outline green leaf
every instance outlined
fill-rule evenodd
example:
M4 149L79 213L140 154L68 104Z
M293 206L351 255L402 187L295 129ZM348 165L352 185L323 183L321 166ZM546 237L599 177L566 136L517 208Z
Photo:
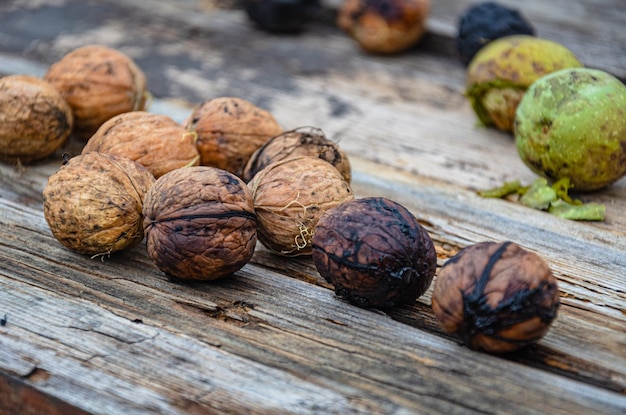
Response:
M603 221L605 218L605 205L597 203L577 204L570 204L560 198L552 203L548 211L554 215L566 219L584 221Z
M533 182L533 183L524 195L520 199L520 203L526 206L537 209L544 210L549 208L552 202L557 201L557 192L550 186L545 178L539 178Z
M575 187L571 183L570 178L561 178L551 186L556 192L558 198L570 204L578 205L582 205L582 201L577 199L573 199L568 195L569 189Z
M478 192L478 195L485 198L502 198L510 194L519 192L523 187L519 181L513 181L511 182L505 182L502 186Z

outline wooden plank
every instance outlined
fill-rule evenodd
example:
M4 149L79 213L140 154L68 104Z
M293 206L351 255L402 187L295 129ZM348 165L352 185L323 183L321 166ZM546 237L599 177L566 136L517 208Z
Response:
M510 360L500 359L487 364L492 357L460 348L437 328L420 323L413 327L400 322L419 321L425 314L432 321L427 298L414 308L395 312L395 318L354 308L338 301L323 284L310 286L315 274L309 262L299 272L309 276L303 281L270 272L267 268L281 269L284 260L266 255L248 266L232 281L209 285L203 284L180 286L169 283L150 262L142 248L100 261L78 256L55 244L38 210L8 203L2 208L3 240L12 242L3 246L1 274L11 282L24 284L66 297L63 301L80 298L87 304L98 305L131 322L139 319L145 325L191 336L207 344L291 373L305 373L317 383L351 396L365 393L369 408L389 394L394 404L420 410L432 409L450 413L469 410L479 411L509 406L523 414L526 403L516 398L522 388L539 402L547 401L566 411L588 410L621 411L624 404L620 396L626 389L626 362L623 350L623 281L616 278L608 283L607 292L602 296L577 285L562 284L564 303L557 323L538 349ZM455 207L458 193L432 192L424 182L411 189L402 184L402 192L385 180L388 192L414 209L423 199L433 211L444 205ZM551 233L551 240L566 240L564 247L549 246L544 254L551 258L578 252L576 237L558 234L567 228L558 223L547 229L529 228L529 234ZM443 227L429 209L426 213L423 208L415 212L432 223L430 231L436 240L452 245L462 241L455 226ZM68 317L49 310L29 331L53 339L68 337L49 334L51 327L62 326L55 319ZM456 391L445 404L439 395L461 371L474 386L474 390ZM517 220L526 219L526 212L512 210L503 212L492 211L510 230ZM607 275L624 268L618 244L613 255L607 249ZM483 199L468 197L468 203L462 205L470 217L459 221L467 228L472 215L492 210L472 206ZM593 250L590 265L584 260L562 264L567 275L573 266L596 274ZM357 185L377 192L374 180L357 169ZM464 243L498 236L485 232L479 235L468 232ZM119 322L106 317L102 331L108 333ZM13 321L26 304L19 304L8 313ZM604 306L611 298L622 307L621 312ZM585 401L560 402L574 392ZM87 338L83 347L73 344L71 348L80 352L84 347L97 347ZM558 381L558 388L553 389L555 373L568 375ZM535 410L559 413L558 408L540 407ZM480 389L481 405L470 400ZM610 240L604 246L598 241L598 251L610 247ZM41 253L37 246L51 246L47 252ZM3 299L2 304L14 304L18 300ZM94 350L94 355L106 355L106 350ZM516 361L532 362L527 366L517 366ZM346 389L325 382L339 381ZM582 306L588 308L585 314L577 312ZM388 391L377 382L391 385ZM589 334L580 339L580 329ZM59 304L58 309L69 308L67 304ZM198 327L198 321L206 322L206 326ZM385 407L371 412L384 413ZM428 386L423 384L422 377L429 380ZM7 296L17 289L6 289ZM374 389L384 396L372 395ZM535 384L529 391L528 382Z
M60 166L62 152L79 153L83 144L74 140L49 159L31 166L0 165L0 316L7 315L7 324L0 327L0 411L13 412L20 397L36 396L25 410L101 413L353 413L376 414L441 413L623 413L626 409L626 280L626 180L583 198L608 204L605 223L576 223L504 201L480 199L474 191L512 179L530 182L535 177L519 160L510 136L475 126L475 118L463 96L464 70L453 50L454 17L468 2L435 1L427 39L413 51L396 57L366 55L327 18L299 36L275 36L256 31L232 2L183 0L147 3L135 0L53 1L11 0L0 4L0 74L19 73L43 74L49 64L74 47L93 42L109 44L131 54L146 72L156 98L149 110L183 121L195 103L214 96L239 95L271 110L286 129L308 124L322 128L348 152L354 167L354 189L357 196L382 195L404 204L418 217L436 243L440 265L462 247L484 240L513 240L545 257L559 280L562 305L551 331L538 345L513 355L495 356L470 351L440 329L430 308L431 290L411 305L386 312L359 309L338 300L308 258L288 259L273 256L259 245L252 261L231 279L211 283L173 284L149 260L144 245L107 257L92 259L69 252L53 238L43 218L41 192L49 176ZM542 33L580 48L584 57L602 68L624 70L624 54L606 52L623 50L623 5L615 0L542 3L534 0L522 4ZM329 0L324 5L334 8L338 2Z

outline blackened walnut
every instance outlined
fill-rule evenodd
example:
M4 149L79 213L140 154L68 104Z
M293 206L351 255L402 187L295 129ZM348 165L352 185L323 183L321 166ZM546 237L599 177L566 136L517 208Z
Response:
M410 211L396 202L380 197L368 197L346 202L326 212L320 219L315 229L312 244L312 258L319 273L329 282L333 284L337 295L360 307L371 307L388 308L413 302L427 290L431 283L436 269L436 253L431 238Z
M145 194L154 182L154 178L150 172L138 163L128 158L93 152L74 157L50 176L43 192L43 206L45 218L55 238L66 247L82 254L95 255L103 255L135 246L144 239L142 210Z
M233 174L217 168L205 166L194 166L174 170L160 177L147 193L144 208L144 228L146 236L148 254L160 270L173 279L188 280L213 280L227 276L239 270L252 258L256 243L256 220L252 197L245 183Z
M517 244L508 242L483 242L466 247L444 264L437 277L432 298L432 308L443 329L458 336L468 347L493 353L509 352L536 342L546 334L557 313L559 298L557 282L548 265L540 256L524 249Z
M458 25L459 27L456 41L457 49L464 64L468 65L476 53L484 46L491 41L503 37L517 34L534 35L535 31L531 24L521 15L519 11L507 7L494 2L485 2L470 6L460 17Z
M328 162L337 168L347 182L351 183L351 166L347 154L341 149L337 143L327 138L321 129L304 127L285 132L270 139L252 154L240 176L246 182L250 181L255 174L270 164L288 158L300 156L309 156L318 157Z
M320 4L319 0L243 0L243 6L248 17L262 29L271 32L298 32L302 30L307 22L311 20L314 15L320 8Z

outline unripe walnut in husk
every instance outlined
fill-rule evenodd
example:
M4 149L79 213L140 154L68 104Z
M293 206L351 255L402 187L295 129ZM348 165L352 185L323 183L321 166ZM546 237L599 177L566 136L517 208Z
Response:
M254 200L254 205L258 220L258 234L260 242L272 252L285 256L311 255L311 238L318 220L323 213L329 209L354 198L350 185L343 178L340 172L331 164L317 157L304 156L282 160L269 165L255 175L249 183Z
M239 175L252 153L270 138L279 134L283 131L271 113L259 107L244 99L232 97L221 97L208 100L197 106L183 125L187 130L194 131L197 135L197 147L200 154L200 164L220 168L235 174Z
M93 152L74 157L50 176L43 192L44 216L55 238L65 246L81 254L94 255L104 255L140 244L143 238L143 219L142 212L145 193L155 180L151 173L138 163L127 158Z
M337 168L348 183L351 183L351 166L347 154L341 149L337 143L327 138L321 129L314 128L299 128L281 134L270 139L252 154L245 167L241 175L242 179L247 182L259 171L270 164L285 159L300 156L309 156L318 157L332 164Z
M466 247L444 264L437 277L432 298L432 308L443 330L458 336L469 348L494 353L509 352L539 341L548 331L551 324L556 317L559 304L557 281L546 262L539 256L511 242L483 242Z
M416 44L422 37L426 30L426 23L430 10L430 0L346 0L338 10L337 25L352 36L364 50L371 52L389 54L401 52Z
M169 116L141 111L133 111L114 116L103 124L89 140L83 148L83 153L95 151L127 157L140 163L145 167L157 178L172 170L182 167L198 165L199 161L199 155L195 144L196 138L195 133L186 130Z
M146 80L144 73L129 56L119 51L102 45L89 45L75 49L64 56L50 67L43 78L52 84L68 102L73 111L75 122L73 133L77 137L87 140L105 121L118 114L130 111L143 110L146 104L147 93Z
M205 166L196 166L178 169L170 172L159 178L147 194L144 209L144 225L148 254L160 270L172 279L191 280L213 280L225 277L239 270L252 258L256 243L256 223L252 195L244 182L233 174L221 169Z
M62 146L66 141L70 134L73 123L72 110L64 99L52 85L38 78L27 75L10 75L0 79L0 160L7 161L18 161L26 163L45 158Z
M427 290L433 279L437 263L436 252L431 238L411 212L396 202L380 197L369 197L350 201L329 210L322 215L315 229L312 241L312 259L320 275L333 284L337 295L360 307L373 307L388 308L413 302Z

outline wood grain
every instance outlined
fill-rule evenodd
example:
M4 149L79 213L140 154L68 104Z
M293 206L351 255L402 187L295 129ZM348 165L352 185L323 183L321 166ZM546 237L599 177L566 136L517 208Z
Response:
M339 1L325 0L326 14L299 36L274 36L257 31L234 2L182 0L155 3L132 0L10 0L0 5L0 74L25 73L41 76L52 62L73 48L88 43L104 43L129 53L146 72L154 99L149 110L183 121L197 103L214 96L241 96L271 111L285 128L312 125L321 128L347 151L353 166L353 186L356 196L384 196L403 204L416 215L436 244L439 266L464 246L486 240L512 240L544 257L558 278L561 301L558 318L546 337L533 347L502 357L470 351L440 328L430 307L432 288L412 305L384 312L356 308L338 299L308 258L287 259L275 256L259 245L251 262L231 278L211 283L178 284L168 280L149 259L143 245L109 256L89 258L68 251L54 239L43 217L41 194L49 176L61 165L62 153L79 154L83 143L73 140L49 159L33 165L0 165L0 315L8 318L0 330L0 413L181 414L324 414L503 413L520 414L625 413L626 402L626 179L602 191L580 195L581 199L607 204L607 220L597 223L571 222L506 201L479 198L475 192L515 178L528 183L536 177L519 160L511 136L479 126L463 94L465 70L454 53L455 17L471 2L435 1L425 41L404 55L385 57L366 54L334 26L332 15ZM519 7L536 23L539 33L570 46L583 60L624 78L624 5L619 0L532 2L502 2Z

